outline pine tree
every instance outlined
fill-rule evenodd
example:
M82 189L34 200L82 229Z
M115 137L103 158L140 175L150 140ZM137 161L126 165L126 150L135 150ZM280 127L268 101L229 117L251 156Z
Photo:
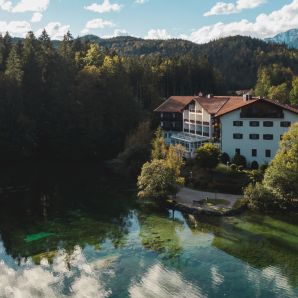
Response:
M21 59L18 54L17 51L17 46L13 46L8 57L6 66L5 75L12 84L17 84L15 85L20 86L22 84L24 73L22 66Z

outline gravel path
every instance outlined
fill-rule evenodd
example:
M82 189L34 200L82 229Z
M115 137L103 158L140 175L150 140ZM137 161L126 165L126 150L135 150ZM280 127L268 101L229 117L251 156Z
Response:
M232 207L236 201L238 199L242 196L240 195L225 194L219 193L215 193L199 191L187 188L181 188L181 189L178 193L175 199L176 202L187 206L189 207L193 207L194 206L194 202L192 201L201 201L207 198L212 199L222 199L230 202L230 205L224 207Z

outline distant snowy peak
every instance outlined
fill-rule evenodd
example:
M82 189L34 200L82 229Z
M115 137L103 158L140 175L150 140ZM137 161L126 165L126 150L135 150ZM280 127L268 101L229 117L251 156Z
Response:
M291 30L281 33L272 38L268 38L264 41L276 43L285 44L289 47L298 49L298 29L291 29Z

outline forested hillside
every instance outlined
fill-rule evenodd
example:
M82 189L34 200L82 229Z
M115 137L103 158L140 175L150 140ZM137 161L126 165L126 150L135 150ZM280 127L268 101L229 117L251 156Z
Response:
M169 57L180 57L186 55L202 59L206 58L211 65L217 70L221 77L225 90L249 89L255 86L257 79L257 74L259 67L272 64L280 64L285 67L290 67L296 75L298 72L298 50L288 49L285 45L271 44L258 39L248 37L240 36L224 38L200 45L184 40L177 39L167 40L146 40L138 38L128 37L119 37L108 39L101 39L93 35L80 38L83 40L89 40L98 43L102 46L123 56L136 56Z
M206 59L186 55L179 58L145 57L131 57L119 56L114 52L88 41L74 40L69 33L56 49L45 31L37 39L31 31L25 39L14 43L8 34L0 38L0 159L5 160L14 160L24 158L56 158L65 160L98 159L103 160L115 157L122 149L126 137L139 123L140 119L144 120L152 115L152 110L165 98L173 94L193 94L199 92L220 92L217 75Z
M287 103L290 92L293 104L298 96L298 51L288 49L283 46L267 44L259 40L246 37L234 37L222 39L203 45L197 45L183 40L151 41L127 37L104 40L92 36L75 39L68 33L62 42L51 41L45 30L39 38L30 31L25 39L13 39L7 34L0 38L0 160L13 160L25 158L51 158L67 160L95 159L102 160L111 159L123 150L125 140L140 122L152 118L152 111L166 98L172 95L192 95L201 92L206 93L225 94L239 89L254 88L256 84L256 95L270 95L272 99L280 98Z

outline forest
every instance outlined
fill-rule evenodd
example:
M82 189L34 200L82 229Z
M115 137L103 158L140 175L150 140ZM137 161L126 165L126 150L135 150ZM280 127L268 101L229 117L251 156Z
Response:
M265 81L262 75L264 69L271 75L274 69L284 69L288 76L280 76L287 82L278 81L278 85L286 83L288 92L295 96L298 68L298 51L288 49L283 46L269 44L252 38L240 37L227 38L215 41L205 45L197 45L184 41L146 41L139 39L121 37L117 46L109 40L105 41L92 38L73 38L69 32L61 42L52 41L45 30L40 36L35 37L32 31L23 39L14 39L8 34L0 37L0 159L4 161L16 161L25 159L84 160L111 160L124 150L125 144L132 144L134 138L132 134L138 126L137 134L149 130L154 124L154 117L152 112L163 100L172 95L193 95L199 93L230 94L239 89L254 88L257 83L256 93L269 92L276 82L272 79ZM263 88L263 83L272 85ZM138 48L137 54L133 51Z

